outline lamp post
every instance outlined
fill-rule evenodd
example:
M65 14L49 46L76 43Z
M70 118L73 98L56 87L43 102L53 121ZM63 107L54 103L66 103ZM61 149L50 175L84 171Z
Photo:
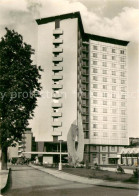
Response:
M60 144L60 159L59 166L59 170L62 170L62 158L61 149L62 141L64 140L59 140Z

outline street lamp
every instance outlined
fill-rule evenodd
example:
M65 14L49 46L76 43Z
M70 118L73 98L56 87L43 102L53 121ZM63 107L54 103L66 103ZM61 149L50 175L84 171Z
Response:
M61 149L62 141L64 140L59 140L60 144L60 156L59 169L61 172L62 168L62 158Z

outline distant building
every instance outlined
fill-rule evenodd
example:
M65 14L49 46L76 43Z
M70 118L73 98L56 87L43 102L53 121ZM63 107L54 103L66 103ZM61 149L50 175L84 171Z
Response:
M129 146L121 149L120 153L119 153L121 157L120 156L121 160L121 164L128 165L133 165L137 166L138 165L139 167L139 138L135 138L131 137L130 139L129 137L130 144Z
M42 96L38 101L38 107L36 108L35 117L33 123L33 130L36 141L44 144L41 148L43 152L53 152L48 155L52 162L58 160L59 155L55 155L54 152L59 152L59 140L63 140L63 151L67 151L66 143L67 141L67 134L72 123L72 122L78 118L78 113L82 114L82 121L84 132L85 147L84 156L84 160L94 163L105 164L117 163L116 153L120 151L122 147L129 144L128 136L127 113L127 77L128 73L127 64L127 48L128 42L121 40L85 33L83 27L81 17L79 12L72 13L36 20L38 25L38 65L41 65L44 70L41 81L43 88Z
M25 152L31 152L32 150L32 134L31 130L27 130L22 136L21 142L20 140L17 144L16 147L9 147L8 150L8 157L9 159L14 158L25 156L27 158L31 158L31 154L22 154Z

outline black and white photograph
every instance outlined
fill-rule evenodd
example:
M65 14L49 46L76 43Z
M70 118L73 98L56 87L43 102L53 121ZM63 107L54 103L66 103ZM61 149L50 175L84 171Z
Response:
M125 196L139 196L139 0L0 0L0 196Z

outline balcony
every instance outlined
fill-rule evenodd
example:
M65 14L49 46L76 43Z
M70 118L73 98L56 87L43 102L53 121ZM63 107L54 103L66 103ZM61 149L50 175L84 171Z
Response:
M61 117L62 115L62 113L60 112L52 112L52 117Z
M90 76L89 75L86 71L82 71L82 75L86 76Z
M83 80L82 78L82 83L86 83L85 84L89 83L87 79L85 77Z
M62 98L62 94L58 93L54 93L52 96L52 98L53 98L57 99Z
M52 51L54 52L52 53L62 53L63 51L63 49L59 47L55 48L54 47Z
M88 116L89 114L87 110L86 112L82 112L82 115Z
M53 35L62 35L63 33L64 32L60 29L56 29L54 30L53 31Z
M82 94L82 98L84 99L88 99L88 95Z
M61 108L62 107L62 103L52 103L52 107L55 108Z
M53 44L62 44L63 43L63 39L59 38L53 40Z
M55 62L59 62L63 61L63 58L59 56L55 57L53 57L52 61Z
M54 121L56 122L52 122L52 126L55 127L61 127L62 126L62 122L58 121Z
M63 85L59 84L52 84L52 89L62 89L63 87Z
M56 65L58 66L53 66L52 69L52 71L62 71L63 69L64 68L60 65Z
M52 136L61 136L62 135L62 131L53 131Z
M53 75L52 78L52 80L62 80L63 78L63 76L61 75Z

